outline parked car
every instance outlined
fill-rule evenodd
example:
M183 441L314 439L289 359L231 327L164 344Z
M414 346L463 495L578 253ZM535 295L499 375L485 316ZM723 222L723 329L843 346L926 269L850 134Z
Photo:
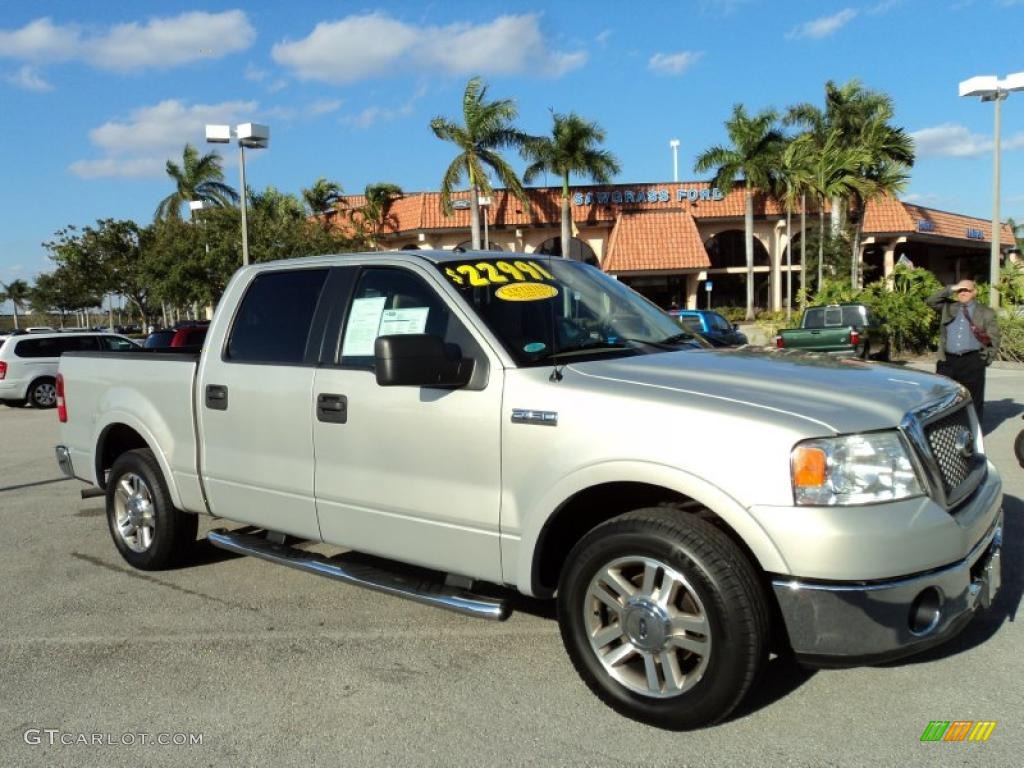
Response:
M36 408L53 408L56 403L56 377L60 355L70 351L127 351L139 348L132 340L121 336L91 332L55 333L27 333L9 336L0 346L0 402L11 407L23 406L27 401Z
M149 334L142 347L149 349L158 348L166 348L199 347L205 338L209 322L191 322L178 324L173 328L156 330Z
M716 347L733 347L748 344L748 339L735 324L731 323L719 313L708 310L670 310L669 314L679 322L681 326L698 334Z
M827 353L834 355L888 360L890 355L888 340L882 332L876 319L864 304L838 304L805 309L800 328L780 330L775 339L775 347Z
M207 533L214 546L473 616L502 620L511 606L501 586L554 601L567 654L592 691L622 714L656 726L681 730L720 721L740 704L775 648L811 665L848 665L897 658L947 642L995 598L1001 581L1002 479L986 456L976 413L963 387L933 374L808 355L787 356L756 348L679 351L679 325L656 306L594 267L568 259L477 252L401 251L340 255L255 264L239 269L225 289L201 353L71 353L60 360L58 467L105 490L107 524L115 547L127 564L146 571L174 566L194 545L200 514L244 524ZM302 548L292 536L377 557L323 556ZM399 562L430 570L413 579ZM889 675L890 692L907 677Z

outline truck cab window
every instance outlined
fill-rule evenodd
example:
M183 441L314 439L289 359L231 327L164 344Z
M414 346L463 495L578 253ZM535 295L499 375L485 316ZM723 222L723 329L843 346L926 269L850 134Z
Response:
M304 359L313 318L324 282L328 273L327 269L303 269L299 270L266 272L256 277L248 288L235 317L228 341L225 359L231 362L286 364L301 364Z
M433 288L416 275L404 269L380 267L364 269L360 275L343 330L339 360L343 366L372 367L375 341L378 336L405 334L427 334L436 336L450 343L458 344L469 337L468 333L459 333L462 324L453 318L447 305Z

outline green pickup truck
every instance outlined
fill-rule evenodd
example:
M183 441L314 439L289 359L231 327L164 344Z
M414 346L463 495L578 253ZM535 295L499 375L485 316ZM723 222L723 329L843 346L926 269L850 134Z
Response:
M793 349L882 360L889 360L889 345L876 320L864 304L842 304L808 308L804 313L800 328L780 330L774 339L777 348Z

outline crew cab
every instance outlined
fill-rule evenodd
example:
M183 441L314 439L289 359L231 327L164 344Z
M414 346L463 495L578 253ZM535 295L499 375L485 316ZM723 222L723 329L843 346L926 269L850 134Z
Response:
M800 328L779 330L774 342L778 348L793 349L882 360L888 360L890 356L889 343L869 309L864 304L838 304L805 309Z
M554 256L417 250L326 256L247 266L238 271L222 296L201 352L78 352L62 357L58 379L61 470L103 489L112 541L129 565L156 570L183 560L196 537L198 514L234 523L207 536L218 547L477 617L507 617L509 590L556 600L562 639L576 670L594 693L624 715L668 729L694 728L726 718L755 683L771 649L788 648L807 664L845 665L895 658L947 641L993 598L1000 584L1002 481L984 452L979 422L965 389L943 377L864 362L757 349L694 350L668 315L595 267ZM295 540L321 542L347 550L330 556L307 552Z

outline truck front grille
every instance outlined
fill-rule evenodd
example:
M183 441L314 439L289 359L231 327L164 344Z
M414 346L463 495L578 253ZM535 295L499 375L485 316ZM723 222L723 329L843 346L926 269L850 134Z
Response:
M926 439L937 464L946 496L954 496L961 485L968 478L975 463L974 435L966 407L963 407L925 426ZM965 435L967 436L969 452L962 450Z

